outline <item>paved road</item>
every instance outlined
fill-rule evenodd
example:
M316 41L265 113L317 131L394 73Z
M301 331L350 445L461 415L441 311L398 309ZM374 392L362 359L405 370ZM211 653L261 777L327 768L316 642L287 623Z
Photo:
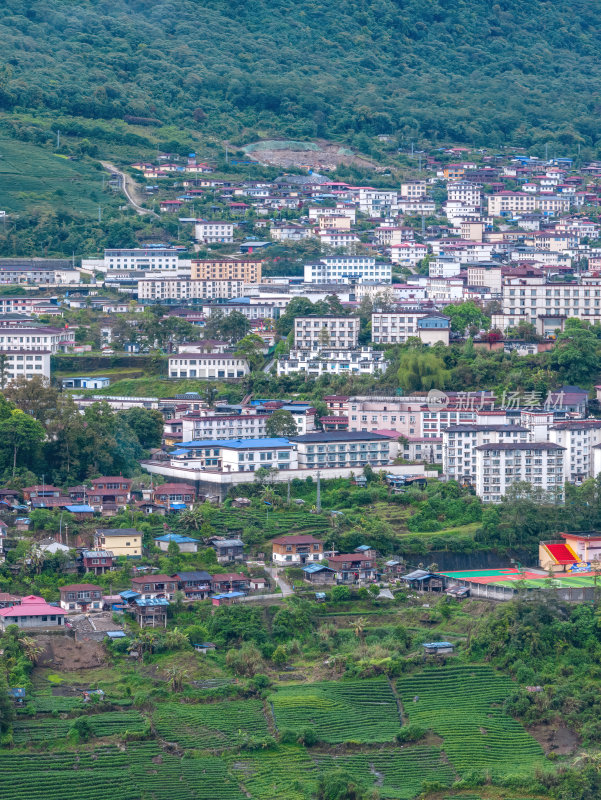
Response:
M281 577L280 577L278 568L265 566L265 570L270 576L274 582L278 585L281 590L283 597L289 596L294 594L293 588Z
M121 177L123 191L130 205L141 215L149 214L158 218L157 214L149 209L144 208L135 200L135 183L131 176L117 168L116 166L109 162L101 161L102 166L110 172L117 174Z

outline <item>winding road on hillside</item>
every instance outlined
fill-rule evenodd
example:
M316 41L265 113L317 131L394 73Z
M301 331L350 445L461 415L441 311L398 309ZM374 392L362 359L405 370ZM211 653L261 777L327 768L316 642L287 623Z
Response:
M138 194L137 185L131 176L119 169L112 163L105 161L101 161L102 166L108 171L121 177L123 191L128 201L138 214L143 215L149 214L155 217L159 217L154 211L145 208L140 205L140 197Z

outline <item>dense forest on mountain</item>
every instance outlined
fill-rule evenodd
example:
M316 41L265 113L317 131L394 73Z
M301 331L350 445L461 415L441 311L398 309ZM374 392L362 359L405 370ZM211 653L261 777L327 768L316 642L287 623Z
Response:
M480 0L334 0L268 1L217 0L172 2L149 0L5 0L0 25L0 110L4 111L3 126L12 118L19 121L12 134L23 135L23 114L29 112L38 118L58 116L120 122L122 138L132 144L145 141L141 130L180 128L240 144L259 134L277 133L293 137L334 137L364 149L370 135L395 134L401 143L415 140L496 146L506 143L531 147L554 141L562 148L574 150L578 144L595 147L598 141L599 89L601 31L597 23L597 2L578 0L567 5L546 1L491 3Z

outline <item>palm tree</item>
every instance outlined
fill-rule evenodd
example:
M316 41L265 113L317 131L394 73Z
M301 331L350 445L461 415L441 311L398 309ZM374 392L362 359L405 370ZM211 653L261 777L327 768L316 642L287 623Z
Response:
M353 630L357 638L363 640L365 632L365 627L367 623L366 619L360 616L353 624Z
M177 626L174 629L167 632L165 636L165 644L168 649L180 649L188 644L188 638Z
M40 647L32 637L24 636L19 639L19 644L27 658L35 665L37 661L38 656L43 652L44 648Z
M182 690L184 682L189 679L190 676L188 671L180 668L176 666L172 666L167 669L165 673L173 691L176 692Z

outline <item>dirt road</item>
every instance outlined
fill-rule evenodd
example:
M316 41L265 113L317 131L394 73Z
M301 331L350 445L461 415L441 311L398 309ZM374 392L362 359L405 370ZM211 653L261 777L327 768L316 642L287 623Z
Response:
M138 192L138 188L136 183L131 176L119 169L111 163L106 161L100 161L103 167L110 172L121 176L123 192L131 206L141 215L149 214L153 216L158 217L156 213L150 210L140 206L141 198Z

